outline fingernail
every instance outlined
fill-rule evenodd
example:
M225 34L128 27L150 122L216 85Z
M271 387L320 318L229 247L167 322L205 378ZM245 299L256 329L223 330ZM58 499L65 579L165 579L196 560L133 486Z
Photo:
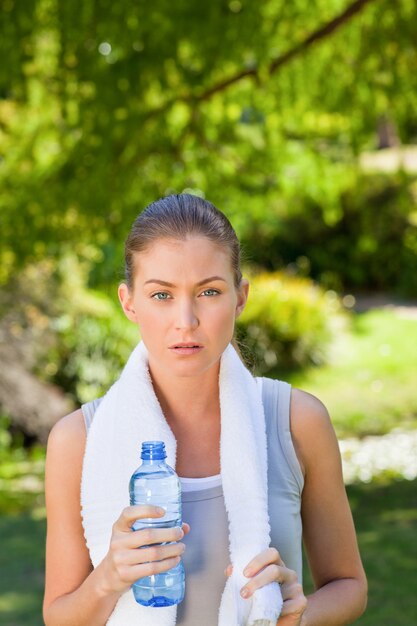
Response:
M243 574L247 577L249 577L251 574L252 573L250 568L245 568L243 572Z
M157 513L161 515L164 515L166 511L165 510L165 509L161 507L157 507Z
M250 594L249 590L247 588L243 588L241 591L241 595L243 598L247 598Z

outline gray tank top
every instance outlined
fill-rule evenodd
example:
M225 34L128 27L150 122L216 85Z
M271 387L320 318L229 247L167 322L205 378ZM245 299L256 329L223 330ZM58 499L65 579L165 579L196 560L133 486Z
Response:
M183 561L186 573L186 592L184 600L178 605L177 626L218 626L218 611L225 582L224 570L229 563L228 536L228 523L221 483L192 491L184 490L182 494L182 517L191 527L190 533L182 539L186 546ZM258 378L258 384L262 384L262 393L266 422L268 457L268 506L271 529L271 545L277 548L286 566L297 572L298 580L302 583L302 546L301 497L304 482L302 472L295 452L290 430L290 398L291 388L288 383L267 378ZM101 399L81 405L87 430Z

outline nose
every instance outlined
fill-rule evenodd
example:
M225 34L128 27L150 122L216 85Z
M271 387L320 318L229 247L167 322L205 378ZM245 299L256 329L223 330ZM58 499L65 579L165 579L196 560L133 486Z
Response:
M193 329L197 328L199 324L199 320L195 309L195 305L192 301L188 300L180 300L178 304L176 312L176 318L175 323L176 329Z

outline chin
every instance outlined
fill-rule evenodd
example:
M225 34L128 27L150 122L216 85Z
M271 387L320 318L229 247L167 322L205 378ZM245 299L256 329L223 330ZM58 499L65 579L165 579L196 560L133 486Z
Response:
M191 362L191 360L187 362L185 361L174 364L170 364L169 369L171 374L183 378L187 378L192 377L199 376L216 367L219 368L220 364L220 357L217 359L204 362Z

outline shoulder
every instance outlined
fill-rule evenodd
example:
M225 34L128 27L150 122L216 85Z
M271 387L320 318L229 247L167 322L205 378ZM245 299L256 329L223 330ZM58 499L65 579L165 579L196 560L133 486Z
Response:
M59 510L65 510L67 516L76 518L78 525L79 509L79 499L82 470L86 439L86 434L82 411L79 409L60 419L53 427L48 438L45 471L45 494L48 519L55 519L59 514Z
M86 438L86 429L82 410L79 409L58 420L51 430L48 438L47 449L47 459L53 459L57 456L62 458L61 454L68 460L82 459L84 453Z
M291 395L290 414L291 418L291 431L296 451L304 473L305 473L313 466L317 459L318 455L324 455L330 457L334 455L339 456L339 450L337 440L327 407L315 396L309 393L293 387Z
M331 424L328 410L321 400L315 396L305 391L296 388L292 388L291 399L291 416L294 423L294 427L313 428L318 426L329 425Z
M80 408L63 417L57 421L51 430L49 435L48 442L53 441L60 441L63 439L67 440L69 438L74 440L86 438L86 432L84 418L82 409Z

